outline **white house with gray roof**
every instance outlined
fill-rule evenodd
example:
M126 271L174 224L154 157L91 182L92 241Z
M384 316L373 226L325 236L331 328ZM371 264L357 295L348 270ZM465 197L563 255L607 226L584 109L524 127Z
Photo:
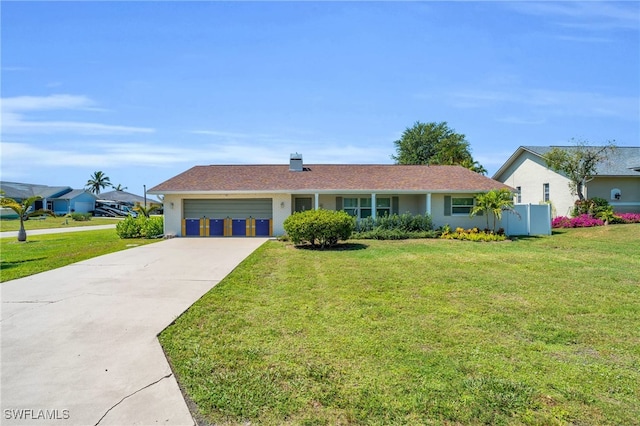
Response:
M494 175L493 179L504 183L516 189L517 193L517 203L536 204L549 202L553 205L553 216L569 216L577 199L569 190L569 180L564 174L552 171L542 157L555 146L520 146L515 152ZM617 147L608 155L608 159L597 164L595 176L588 181L584 190L585 197L590 198L599 197L607 200L614 207L614 212L621 213L629 212L640 213L640 147ZM575 145L561 148L576 149Z

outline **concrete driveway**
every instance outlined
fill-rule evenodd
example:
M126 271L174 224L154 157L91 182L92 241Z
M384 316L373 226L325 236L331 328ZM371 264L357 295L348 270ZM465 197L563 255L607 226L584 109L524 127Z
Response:
M179 315L229 273L247 256L267 240L262 238L176 238L99 257L29 277L0 284L2 304L1 321L1 375L0 386L1 424L38 425L194 425L193 421L156 336Z

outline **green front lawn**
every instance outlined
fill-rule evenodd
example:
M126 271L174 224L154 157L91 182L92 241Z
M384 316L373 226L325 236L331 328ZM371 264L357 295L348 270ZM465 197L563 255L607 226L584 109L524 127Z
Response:
M265 244L161 334L160 339L186 395L196 403L199 415L206 422L218 424L375 424L566 424L603 425L640 424L640 225L618 225L598 228L559 230L552 237L526 238L504 243L477 243L437 240L391 241L352 241L341 250L311 251L273 241Z
M0 282L3 282L27 276L105 254L126 249L133 246L152 243L160 240L138 239L120 239L114 229L103 230L28 236L28 240L24 242L18 242L15 237L0 239Z

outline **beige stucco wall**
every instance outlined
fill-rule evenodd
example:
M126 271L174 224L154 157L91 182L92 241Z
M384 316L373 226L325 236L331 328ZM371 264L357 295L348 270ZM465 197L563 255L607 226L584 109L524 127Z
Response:
M481 229L485 228L487 225L486 217L484 215L471 217L467 214L445 216L444 208L445 204L444 199L445 195L450 195L453 197L473 197L476 195L472 193L465 194L432 194L431 199L431 214L435 229L443 226L448 225L453 229L460 227L467 229L477 227ZM489 222L489 226L493 227L493 219L490 215Z
M273 230L275 236L284 234L283 222L293 211L295 203L295 198L311 198L313 207L315 208L315 194L310 194L254 193L220 195L212 194L166 194L164 200L165 235L182 236L183 199L230 199L253 198L272 198ZM449 224L453 228L459 227L468 228L476 227L483 228L487 225L485 216L471 218L467 215L460 215L444 216L444 194L431 194L431 213L435 228ZM424 194L377 194L378 198L399 196L399 213L423 214L427 211L428 195ZM318 198L319 204L323 209L336 210L336 196L347 197L370 197L372 194L350 194L346 193L337 195L331 194L320 194ZM454 195L462 197L474 197L473 193Z
M595 177L592 181L588 182L586 196L590 198L599 197L608 201L613 207L615 212L623 213L628 212L640 212L640 173L637 178L631 177ZM611 195L614 189L619 190L621 195L620 199L616 199Z
M549 183L549 194L551 203L553 208L552 211L553 216L569 216L577 197L573 196L569 188L569 180L565 177L547 168L543 160L537 156L525 151L499 176L494 178L514 188L521 187L521 203L528 204L540 204L544 201L543 183Z

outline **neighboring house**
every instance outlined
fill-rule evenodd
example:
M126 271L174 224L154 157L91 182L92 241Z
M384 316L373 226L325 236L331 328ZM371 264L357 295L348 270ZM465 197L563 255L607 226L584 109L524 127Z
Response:
M552 203L554 216L569 216L578 197L571 194L569 187L569 178L548 168L542 157L554 147L550 146L521 146L515 152L494 175L493 179L504 183L516 189L517 203L525 203L537 204L547 202ZM584 192L585 197L590 198L599 197L607 200L613 207L615 212L640 212L640 147L616 147L608 157L597 166L597 174L587 182ZM560 147L568 149L575 149L575 147Z
M469 217L476 193L499 188L513 189L499 182L459 166L385 165L302 165L302 155L291 155L290 165L222 165L196 166L150 189L149 194L164 194L165 233L181 236L202 235L284 235L283 221L292 213L312 209L343 210L358 218L397 213L430 214L436 227L448 224L452 227L486 227L485 217Z
M52 206L51 210L53 210L55 214L64 214L73 212L82 213L87 213L95 211L95 203L97 199L97 196L90 192L85 190L72 190L51 200Z
M80 212L85 213L93 211L95 207L96 196L85 190L74 190L70 187L66 186L60 186L56 187L44 185L10 182L0 182L0 188L5 192L4 196L20 202L32 196L41 196L43 200L37 200L34 204L34 209L40 209L42 208L52 210L56 214L61 215L73 212Z

